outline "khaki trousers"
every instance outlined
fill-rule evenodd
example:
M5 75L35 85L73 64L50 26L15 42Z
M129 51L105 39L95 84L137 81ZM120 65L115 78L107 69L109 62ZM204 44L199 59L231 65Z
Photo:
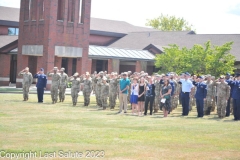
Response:
M126 94L121 93L120 95L119 93L119 101L120 105L119 112L122 112L123 108L125 113L127 110L127 99L128 95Z

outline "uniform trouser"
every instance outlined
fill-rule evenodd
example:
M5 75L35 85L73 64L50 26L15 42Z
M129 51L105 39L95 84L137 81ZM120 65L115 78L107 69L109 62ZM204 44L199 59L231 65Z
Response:
M117 96L116 92L110 92L109 97L109 106L110 108L114 108L116 104L116 100Z
M204 107L204 99L202 98L196 98L196 103L197 109L198 117L203 117L204 113L203 115Z
M119 112L122 112L123 109L125 113L127 110L127 96L129 95L122 93L120 94L119 95L119 101L120 105Z
M150 103L150 115L152 115L153 108L153 104L155 97L156 96L146 96L145 99L145 109L144 113L146 116L147 113L148 107L149 101Z
M190 102L189 92L183 92L181 93L182 105L182 114L183 116L187 116L189 113L189 100Z
M204 102L204 115L210 115L211 110L213 105L212 97L211 96L207 96L205 101Z
M231 98L230 96L227 102L226 111L226 117L229 117L230 115L230 108L231 104L230 106L231 102Z
M107 105L107 95L102 95L101 98L101 104L104 109L106 109Z
M38 98L38 102L43 102L43 100L44 88L39 88L38 86L37 90Z
M65 98L66 85L60 85L59 88L59 98L60 100L64 100Z
M76 104L78 99L78 97L79 89L74 89L74 88L71 90L72 102Z
M90 102L90 96L91 92L89 91L87 91L83 90L84 101L84 105L88 106Z
M154 110L157 111L159 110L159 106L160 102L159 95L156 94L156 98L154 100Z
M23 84L23 97L24 99L28 99L29 97L29 89L30 85L28 84Z
M180 91L179 96L179 104L182 104L181 93Z
M217 96L216 95L214 99L213 97L212 107L211 111L215 111L216 104L217 100Z
M179 99L179 96L177 95L172 97L173 100L172 105L172 109L173 109L177 108Z
M218 97L217 100L217 113L219 117L225 117L226 113L226 111L227 101L225 97Z
M52 101L57 101L58 99L58 86L54 86L56 85L52 86L51 87L51 95Z
M96 94L96 98L97 104L98 106L102 107L101 102L101 91L99 90L97 90L95 94Z
M233 99L233 109L234 111L233 110L234 114L234 119L236 120L240 120L240 98L238 99Z

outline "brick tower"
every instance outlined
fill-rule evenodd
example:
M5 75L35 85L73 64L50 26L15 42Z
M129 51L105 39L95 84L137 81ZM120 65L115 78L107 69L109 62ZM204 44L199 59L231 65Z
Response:
M92 71L88 64L91 63L88 56L90 25L90 20L91 0L21 0L19 30L17 68L18 72L29 65L30 71L34 75L40 68L44 68L45 72L50 71L54 66L61 67L62 57L77 58L76 67L76 71L82 73L88 71ZM21 80L19 76L17 79L17 87L21 87ZM49 78L48 85L48 89L51 82Z

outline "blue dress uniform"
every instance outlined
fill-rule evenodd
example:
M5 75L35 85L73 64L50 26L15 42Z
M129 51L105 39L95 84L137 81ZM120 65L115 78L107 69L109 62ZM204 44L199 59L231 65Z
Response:
M204 99L206 98L207 92L207 85L203 82L195 82L194 80L193 85L195 85L197 87L196 90L195 99L196 97L196 103L198 115L197 117L202 117L205 115L203 114L204 108ZM199 77L202 78L204 77Z
M240 80L234 80L236 81L232 81L231 83L233 86L233 90L232 94L233 102L234 116L234 120L240 120ZM237 74L237 77L240 77L240 74Z
M47 82L47 76L44 74L36 74L35 73L34 78L38 78L36 86L37 87L38 101L40 103L44 102L43 101L44 88L46 88ZM44 70L42 69L41 69L42 71Z
M229 117L230 115L230 104L232 96L234 84L233 86L232 81L231 79L226 79L225 81L230 87L230 96L227 103L226 112L226 117Z

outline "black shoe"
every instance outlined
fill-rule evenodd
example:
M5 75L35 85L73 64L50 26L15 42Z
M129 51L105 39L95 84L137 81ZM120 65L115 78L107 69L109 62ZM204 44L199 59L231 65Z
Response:
M127 113L125 110L124 113Z

